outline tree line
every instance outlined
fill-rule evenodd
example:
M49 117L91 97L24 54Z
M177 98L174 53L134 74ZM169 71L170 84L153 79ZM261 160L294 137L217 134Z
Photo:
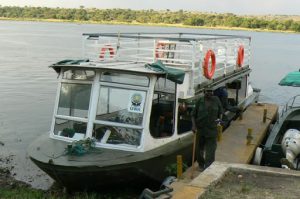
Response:
M218 14L194 12L180 10L178 11L169 11L171 10L157 11L152 9L148 10L115 9L107 9L85 8L82 5L79 9L69 8L58 8L36 7L27 7L5 6L0 6L0 17L9 18L46 19L78 21L82 21L108 22L144 23L165 24L180 24L192 26L201 26L214 27L218 26L231 27L257 29L277 30L284 31L291 31L300 32L300 22L291 19L287 20L270 19L266 19L255 17L240 16L230 13L222 14Z

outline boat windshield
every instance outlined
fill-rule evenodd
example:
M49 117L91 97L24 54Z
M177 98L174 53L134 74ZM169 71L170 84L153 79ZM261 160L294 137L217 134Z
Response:
M297 95L295 96L290 99L289 100L286 104L284 108L283 107L283 111L286 111L292 108L299 108L300 106L300 95Z
M62 74L62 79L59 96L59 100L57 110L55 116L54 128L53 133L58 136L66 137L79 140L85 138L86 134L90 101L91 92L92 88L92 83L95 76L95 71L87 70L65 70Z
M119 144L131 146L139 146L141 138L144 110L149 82L149 77L129 74L107 73L103 73L100 79L100 88L97 109L96 118L94 126L93 137L100 143L115 144Z

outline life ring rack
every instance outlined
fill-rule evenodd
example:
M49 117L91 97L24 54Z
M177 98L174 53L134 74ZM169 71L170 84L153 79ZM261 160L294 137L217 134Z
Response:
M216 57L214 51L210 49L210 50L207 51L203 62L203 71L204 75L207 79L211 80L215 72L216 66ZM209 63L211 59L210 71L209 68Z

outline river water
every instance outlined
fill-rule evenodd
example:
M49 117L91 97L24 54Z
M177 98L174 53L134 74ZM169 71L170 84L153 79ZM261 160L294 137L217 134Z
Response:
M252 49L251 66L253 70L251 74L251 80L253 87L262 89L260 100L282 104L295 94L300 93L300 88L291 88L278 86L279 81L286 73L300 69L300 34L267 33L261 32L215 30L180 28L153 27L118 25L106 25L61 23L29 22L0 21L0 141L4 143L3 147L0 143L0 166L6 166L12 169L12 173L17 179L28 182L34 187L46 189L51 185L52 181L49 177L32 164L26 153L27 146L41 134L49 131L50 127L57 85L57 74L47 67L51 64L64 59L81 58L82 33L109 32L183 32L229 34L252 36Z

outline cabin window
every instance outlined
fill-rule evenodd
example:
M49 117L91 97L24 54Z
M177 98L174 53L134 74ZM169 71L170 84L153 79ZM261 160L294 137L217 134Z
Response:
M126 146L139 146L141 137L142 130L141 126L142 126L144 112L144 108L146 97L146 91L137 90L111 87L102 85L100 89L96 116L96 120L93 131L93 136L97 141L98 143L115 144ZM100 123L104 122L108 122L117 123L115 126L106 124L104 125ZM126 127L122 127L122 125L126 125Z
M55 121L54 134L57 135L61 136L75 139L79 140L84 138L85 136L87 125L88 124L84 122L70 121L72 120L58 119L58 117Z
M125 85L123 84L130 85L135 85L139 86L148 87L149 83L149 78L145 76L136 75L132 74L124 74L109 72L106 72L102 73L100 81L107 82L119 83Z
M128 128L122 127L110 126L99 124L95 124L93 130L93 138L95 138L97 142L105 144L114 144L126 146L139 146L140 144L142 130L138 129Z
M163 78L159 78L156 83L155 86L154 94L152 103L152 107L150 121L150 132L153 137L158 138L172 136L174 131L174 117L175 113L174 109L175 105L175 96L176 84L173 82L167 79Z
M113 122L126 124L133 125L137 125L142 126L144 107L146 95L146 92L144 91L129 89L118 88L103 86L101 86L99 99L98 102L97 113L96 120L108 121Z
M76 117L87 118L89 106L91 90L91 85L89 84L78 84L66 83L62 83L60 91L60 95L58 109L57 114L60 115Z
M63 77L63 79L72 80L87 80L92 81L94 79L95 75L95 71L90 70L86 70L70 69L69 70L65 70L63 73L62 79Z
M55 121L54 132L55 135L77 139L83 139L85 136L87 125L87 121L89 106L91 91L91 85L89 84L62 83L61 85L59 102ZM75 121L74 122L75 118L79 118L75 120L84 120L82 121ZM72 117L69 119L65 117L67 117Z
M192 124L191 115L193 107L192 106L187 104L184 101L183 103L179 103L178 110L177 128L177 132L178 134L182 134L186 132L188 132L192 130Z

